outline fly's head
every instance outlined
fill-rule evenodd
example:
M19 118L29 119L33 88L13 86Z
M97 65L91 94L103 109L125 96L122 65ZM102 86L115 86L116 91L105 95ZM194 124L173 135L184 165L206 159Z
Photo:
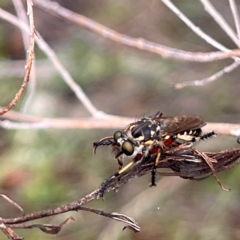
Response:
M119 157L122 154L124 154L128 156L131 156L133 154L134 150L134 146L133 142L130 141L125 133L121 131L116 131L113 136L114 142L119 150Z

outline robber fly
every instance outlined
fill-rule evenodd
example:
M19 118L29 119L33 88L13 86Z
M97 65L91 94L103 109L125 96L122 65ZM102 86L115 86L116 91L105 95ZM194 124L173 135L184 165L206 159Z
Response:
M150 154L157 154L152 172L151 185L149 186L155 186L155 172L162 152L177 146L184 144L192 144L195 142L214 136L214 131L206 134L202 134L202 127L206 124L200 116L194 115L184 115L172 117L166 117L160 112L158 112L154 115L149 117L145 117L135 122L130 124L122 131L116 131L113 136L103 138L98 142L94 142L94 154L98 146L112 145L117 160L120 167L119 171L113 175L115 177L120 175L135 163L138 162ZM125 155L131 157L132 161L124 167L123 166L121 155Z
M128 156L139 159L139 154L141 155L144 148L143 146L151 146L155 143L157 143L164 147L171 147L180 145L186 143L191 143L208 138L216 134L213 132L203 135L201 128L206 124L200 116L194 115L184 115L172 117L165 117L161 112L157 112L154 116L145 117L135 122L130 124L122 131L116 131L112 136L106 137L102 139L98 142L94 142L94 153L96 153L96 149L100 146L112 145L113 149L115 153L115 159L119 158L122 154ZM122 163L119 161L120 168L122 167Z

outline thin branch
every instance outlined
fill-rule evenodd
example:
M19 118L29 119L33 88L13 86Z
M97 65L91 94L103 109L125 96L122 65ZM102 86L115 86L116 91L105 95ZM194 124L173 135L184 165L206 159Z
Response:
M229 0L229 2L232 13L235 24L236 29L238 38L240 41L240 21L238 12L237 7L235 1L236 0Z
M5 195L4 194L0 194L0 198L1 197L4 199L19 210L22 214L23 215L24 215L24 211L23 208L11 199Z
M99 189L98 189L87 195L81 199L54 209L51 209L37 212L20 217L15 218L11 219L2 219L2 222L8 226L10 226L16 228L28 228L37 227L43 230L43 226L45 231L50 228L47 233L55 234L60 231L63 225L65 225L66 220L59 226L54 226L34 224L32 225L12 225L14 224L18 224L30 221L47 217L60 214L71 211L76 211L81 210L90 212L122 222L126 224L127 225L123 228L130 228L136 232L140 231L140 228L137 222L132 218L125 215L114 212L115 213L107 213L103 211L91 208L84 207L81 205L83 205L97 198L97 197L99 193Z
M90 113L94 116L106 116L100 111L98 111L88 98L81 88L73 79L67 70L66 70L57 57L55 53L43 39L40 35L40 34L36 32L37 37L35 37L35 40L39 47L47 56L53 63L55 67L59 73L63 78L63 79L75 94L77 97L83 104ZM5 20L25 31L29 33L29 30L28 26L13 15L4 10L0 8L0 17Z
M227 52L230 50L215 40L205 33L198 27L177 8L170 0L161 0L164 4L180 18L193 32L210 44L218 49L222 51ZM192 85L199 86L201 86L216 80L224 74L233 70L239 66L240 64L239 58L234 58L235 62L216 73L209 77L198 80L189 81L175 84L171 84L176 88L181 88Z
M30 80L27 88L26 95L23 101L24 103L21 110L23 113L26 112L30 105L35 94L36 88L36 63L37 62L33 61L30 76ZM21 0L12 0L13 2L13 4L17 13L18 18L23 21L27 26L28 24L27 16L23 5L23 4ZM28 33L23 30L21 30L26 55L27 57L27 53L29 44Z
M3 121L0 121L0 127L7 129L16 129L21 130L28 129L49 129L53 128L58 129L92 129L96 128L107 129L124 128L122 127L130 123L134 119L126 118L116 117L114 118L102 119L86 118L66 119L68 118L56 119L49 119L45 118L45 120L41 121L34 122L28 123L24 123L12 122L7 120Z
M240 38L239 40L235 33L230 26L225 20L222 16L214 7L210 2L209 0L200 0L204 6L205 9L212 17L224 31L239 48L240 48Z
M13 230L4 224L1 218L0 219L0 230L7 236L9 240L23 240L23 238L19 237Z
M95 214L110 218L114 220L122 222L126 224L126 226L122 229L124 230L125 228L129 228L135 231L135 232L139 232L141 228L140 227L136 221L132 218L126 215L117 213L118 212L109 213L99 210L91 208L81 207L81 211L82 210L95 213Z
M31 224L33 223L27 224L7 224L7 226L11 228L24 229L28 229L37 228L44 232L44 233L51 234L58 234L62 229L65 225L66 225L71 221L75 219L73 217L69 217L58 225L46 224Z
M130 123L136 121L136 118L131 118L115 116L110 116L104 119L102 118L78 118L74 119L68 118L45 118L39 117L18 113L19 112L10 111L0 118L8 120L0 121L0 127L8 129L19 129L17 130L26 129L47 129L51 128L68 129L92 129L96 128L107 129L122 129ZM210 123L208 122L206 126L202 127L204 132L210 132L213 130L218 134L231 135L236 136L240 136L239 130L240 128L240 124L220 123Z
M10 219L3 219L4 224L17 224L26 222L38 219L47 217L61 214L66 212L73 211L81 210L81 206L95 199L99 193L99 189L97 189L84 197L78 200L72 202L66 205L61 206L54 209L50 209L42 211L37 212L23 216Z
M198 27L194 24L169 0L162 0L163 3L181 19L191 30L208 43L217 48L225 52L229 51L230 50L215 40L205 33ZM201 79L202 80L195 80L191 81L172 84L175 88L179 89L184 87L193 85L194 86L202 86L216 80L223 75L232 71L240 65L240 61L237 60L240 58L233 58L236 60L232 64L228 66L223 68L223 69L209 77Z
M205 62L223 59L227 57L233 57L238 56L239 50L233 50L233 51L225 49L226 53L220 52L211 52L207 53L197 52L189 52L173 48L168 47L152 42L146 40L141 38L133 38L123 34L121 34L106 27L101 24L94 21L86 17L71 11L59 5L58 3L47 0L34 0L34 3L48 12L68 20L76 24L82 28L85 28L105 38L113 41L118 43L142 50L158 54L165 58L172 58L184 61L190 61ZM215 42L219 49L224 49L219 43Z
M116 212L110 213L104 212L104 211L86 207L78 207L80 208L76 210L80 210L95 213L95 214L110 218L117 221L122 222L126 224L123 230L126 228L129 228L138 233L141 229L138 223L132 218L126 215L117 213ZM33 223L27 224L6 224L5 226L12 229L12 228L23 229L28 229L37 228L44 232L48 234L57 234L61 231L64 226L70 222L70 220L74 220L74 217L70 217L68 218L58 225L46 224L31 224Z
M28 53L27 62L25 68L26 71L25 74L23 82L18 92L8 106L3 109L0 113L0 115L2 115L9 111L12 107L16 105L24 91L28 83L31 70L32 64L34 57L34 38L35 30L33 14L32 4L33 3L29 0L27 2L28 13L29 17L30 31L30 41Z
M161 0L164 4L180 18L195 34L201 38L214 47L224 52L226 52L230 51L230 50L221 44L204 32L197 26L185 15L169 0Z
M30 24L28 22L28 20L23 4L21 0L12 0L13 4L15 8L15 10L19 19L25 23L26 25ZM29 38L28 33L27 35L25 31L21 31L23 41L26 52L27 51L29 44Z
M207 123L207 125L203 127L203 131L206 132L210 132L214 130L217 134L229 135L236 136L240 136L240 130L239 132L240 127L240 124L222 123L217 123L211 122L213 123Z
M237 60L236 60L231 64L225 67L221 70L218 72L214 74L209 77L198 80L189 81L177 83L173 83L172 86L177 89L179 89L183 88L187 86L203 86L218 79L220 77L227 73L231 72L232 71L240 65L240 59L239 59Z

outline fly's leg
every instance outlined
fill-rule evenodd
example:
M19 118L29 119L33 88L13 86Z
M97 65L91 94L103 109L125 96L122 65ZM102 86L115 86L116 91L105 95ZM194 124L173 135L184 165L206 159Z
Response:
M116 158L119 166L119 172L123 167L123 162L121 158Z
M151 172L151 183L148 185L151 186L149 187L156 186L156 172L157 166L159 162L161 154L162 153L158 152L155 160L154 165Z

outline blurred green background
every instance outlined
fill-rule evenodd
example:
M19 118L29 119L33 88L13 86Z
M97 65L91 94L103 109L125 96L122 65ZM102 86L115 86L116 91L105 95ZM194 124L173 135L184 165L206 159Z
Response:
M213 63L199 63L183 62L161 58L160 56L134 49L112 42L34 7L36 28L55 51L63 63L97 108L107 113L123 116L138 117L155 113L160 110L167 115L176 115L194 113L202 116L205 121L239 123L240 113L239 97L240 89L240 68L207 85L200 87L188 87L180 90L172 89L172 83L205 78L220 70L226 65L231 64L230 59ZM233 189L231 192L223 192L213 177L201 182L183 180L176 177L167 177L160 179L156 188L148 188L149 176L145 176L122 187L118 193L105 194L105 201L98 200L86 205L110 212L118 212L133 217L141 226L141 232L136 234L128 230L122 231L123 224L86 212L72 212L36 221L38 223L58 224L70 216L74 217L75 221L66 226L57 236L47 235L36 229L30 230L17 230L18 234L26 239L56 239L60 240L71 239L123 239L127 240L158 239L180 240L193 239L216 239L220 240L240 238L240 211L239 196L240 167L218 174L223 186ZM5 194L22 206L27 213L55 207L68 203L81 197L97 188L101 182L116 171L117 166L110 148L100 148L94 157L92 151L92 143L103 137L112 135L115 130L111 129L107 130L98 129L86 130L51 129L43 130L10 130L0 129L0 156L1 162L0 193ZM127 0L117 1L106 0L90 1L63 0L58 2L67 8L84 15L123 34L138 38L142 38L161 44L185 50L206 52L215 50L189 30L161 1L131 1ZM89 114L55 70L51 63L36 45L37 86L35 95L27 113L35 116L46 117L87 117ZM13 97L21 85L24 74L25 56L20 30L0 19L0 105L5 106ZM204 10L199 1L175 1L174 3L198 26L228 48L236 48L232 42ZM236 138L228 136L220 136L214 139L198 144L197 148L206 151L216 151L237 147ZM216 0L212 2L234 29L228 1ZM1 199L0 210L2 218L19 216L19 212ZM11 2L0 0L0 7L10 12L15 13ZM23 99L13 110L20 110Z

